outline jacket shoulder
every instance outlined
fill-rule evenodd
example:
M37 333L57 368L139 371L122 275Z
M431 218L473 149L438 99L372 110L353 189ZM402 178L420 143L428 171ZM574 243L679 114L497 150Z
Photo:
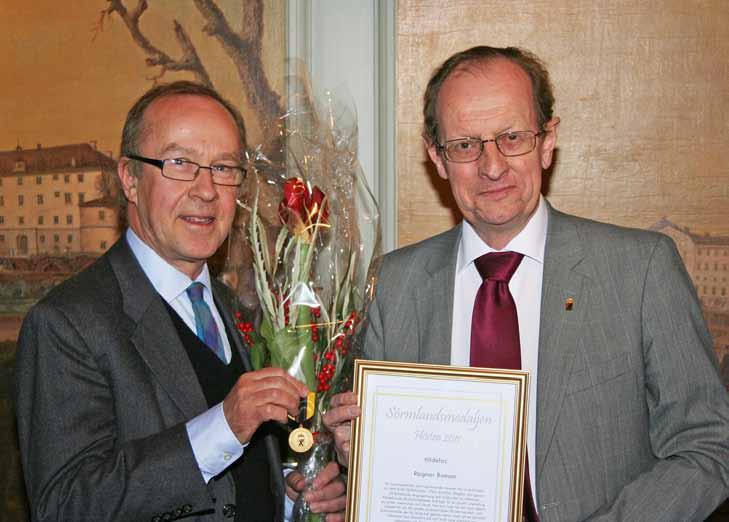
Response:
M388 269L427 265L435 261L441 261L453 254L460 238L460 232L461 228L460 225L447 231L410 245L395 250L385 255L383 259L383 268L388 267Z
M68 309L84 306L93 306L97 303L108 303L113 299L113 295L118 293L118 287L109 262L106 256L102 256L86 268L58 284L53 288L39 301L37 305L58 306Z
M598 221L562 213L558 211L553 211L561 223L568 223L575 228L581 244L588 250L594 250L609 251L615 254L621 255L625 253L649 253L661 246L676 249L673 239L658 231L628 227Z
M71 328L87 340L90 344L94 344L94 339L102 338L106 331L122 331L123 315L123 300L119 285L106 255L104 255L87 268L63 281L53 288L31 308L24 319L22 329L40 329Z

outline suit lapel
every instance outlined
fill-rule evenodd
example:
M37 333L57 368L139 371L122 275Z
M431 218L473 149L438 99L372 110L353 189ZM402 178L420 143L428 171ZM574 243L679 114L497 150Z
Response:
M587 307L586 277L580 266L584 257L581 240L574 222L565 215L553 210L550 205L544 265L539 344L537 390L537 484L551 444L579 340L580 329L584 323L584 312ZM573 303L571 307L568 303L569 298Z
M235 308L234 304L226 302L225 298L230 290L217 280L211 279L216 305L225 325L227 331L231 333L229 339L232 343L231 348L237 350L241 357L243 366L246 372L253 371L249 356L248 351L243 344L240 336L232 318L232 314Z
M450 361L452 334L453 296L458 245L461 234L460 225L441 235L434 245L425 267L423 278L415 292L416 298L414 305L419 326L418 331L420 336L419 343L420 348L419 361L424 363L449 365Z
M123 236L109 251L109 259L120 286L123 298L124 313L135 323L131 341L162 387L182 412L185 418L191 418L206 410L208 406L196 375L163 302L146 276L128 246Z

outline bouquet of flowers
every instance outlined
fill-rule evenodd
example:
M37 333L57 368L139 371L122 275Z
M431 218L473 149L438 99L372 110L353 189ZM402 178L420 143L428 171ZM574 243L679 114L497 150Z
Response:
M322 103L314 104L307 97L278 120L277 145L272 153L261 146L254 150L249 162L257 181L252 203L246 206L250 212L246 236L252 253L253 279L263 317L257 330L249 323L238 322L238 326L249 348L253 369L269 366L281 367L306 384L312 392L289 439L290 448L298 454L298 469L309 482L334 457L331 439L322 423L322 415L327 409L332 395L347 388L367 303L373 292L372 263L379 249L378 213L374 199L366 184L356 157L357 137L354 114L328 94ZM295 520L319 520L302 501L295 505ZM279 223L267 223L265 217L272 214Z

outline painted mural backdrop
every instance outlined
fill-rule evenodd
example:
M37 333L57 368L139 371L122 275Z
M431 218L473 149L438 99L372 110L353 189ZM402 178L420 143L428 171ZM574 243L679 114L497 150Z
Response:
M126 113L136 98L156 82L190 79L212 85L237 106L245 119L250 144L266 140L262 123L281 112L285 45L283 0L76 0L72 2L7 0L0 3L0 65L5 75L0 87L0 292L0 463L0 521L17 522L28 520L19 466L11 398L17 333L24 311L51 287L89 263L109 247L118 235L118 214L107 182L115 173L121 129Z

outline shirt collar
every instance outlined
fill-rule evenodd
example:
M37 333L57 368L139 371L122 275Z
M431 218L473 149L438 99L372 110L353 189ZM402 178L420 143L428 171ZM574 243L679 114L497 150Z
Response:
M161 257L148 245L141 240L132 229L128 228L126 234L126 240L146 275L156 290L167 303L176 299L193 282L191 278L171 265ZM210 291L211 285L210 276L207 264L204 264L201 272L194 281L200 282Z
M526 225L501 251L512 251L520 253L543 265L544 259L544 253L546 241L548 217L547 205L544 199L540 194L537 209ZM462 224L462 233L459 247L457 273L465 268L481 255L495 251L480 238L470 223L464 220Z

